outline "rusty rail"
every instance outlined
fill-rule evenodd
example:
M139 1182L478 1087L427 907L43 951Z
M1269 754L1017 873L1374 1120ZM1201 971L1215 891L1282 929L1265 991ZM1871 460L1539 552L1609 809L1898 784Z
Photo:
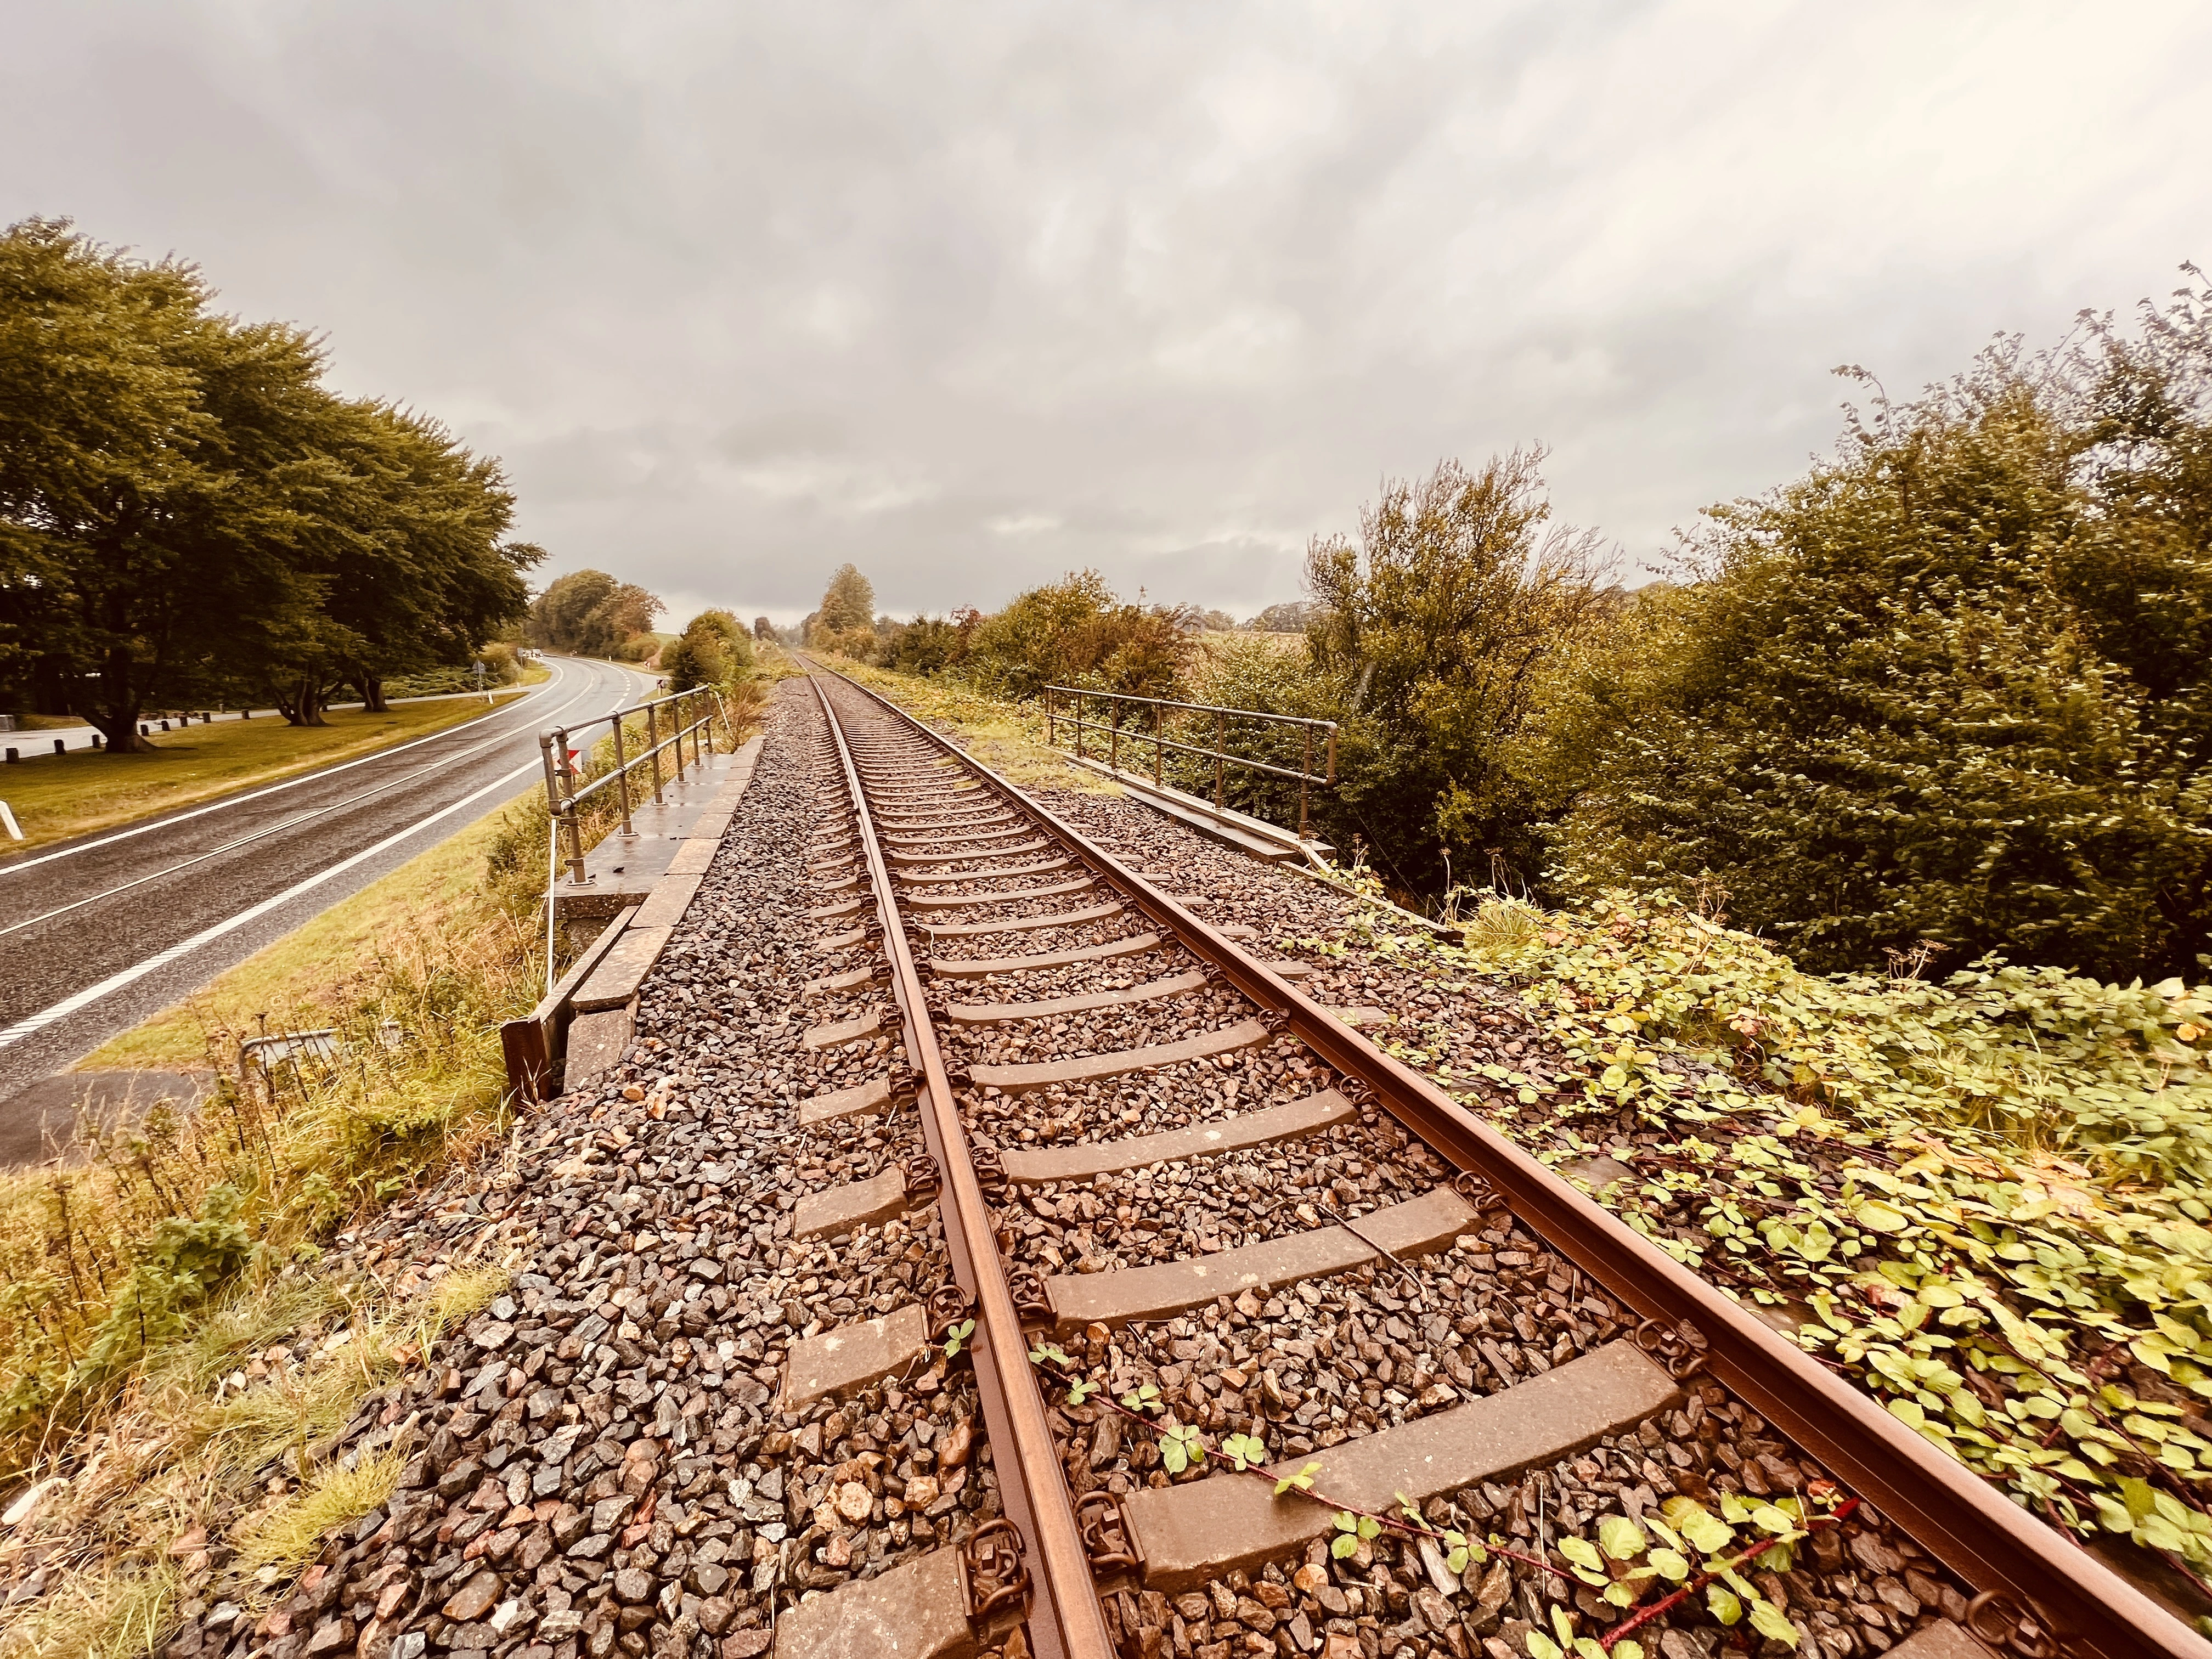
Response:
M994 1232L994 1225L970 1152L862 783L841 721L820 678L813 684L833 738L851 799L854 825L872 890L909 1066L917 1073L919 1115L927 1152L937 1161L947 1249L955 1281L968 1297L975 1328L969 1348L1005 1513L1038 1559L1028 1625L1032 1650L1050 1659L1115 1659L1082 1541Z
M942 736L869 688L848 681L1121 888L1134 904L1261 1009L1287 1013L1291 1031L1349 1081L1511 1210L1589 1276L1654 1325L1662 1341L1686 1326L1704 1349L1707 1370L1979 1592L1970 1620L1983 1640L2024 1659L2159 1655L2212 1659L2212 1645L2056 1529L2045 1525L1621 1222L1409 1068L1401 1064L1152 884Z

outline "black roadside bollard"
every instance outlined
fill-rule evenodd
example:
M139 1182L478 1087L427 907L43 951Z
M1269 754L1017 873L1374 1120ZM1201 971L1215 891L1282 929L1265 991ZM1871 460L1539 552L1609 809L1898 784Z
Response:
M53 742L53 751L57 754L62 754L66 752L66 744L64 739L56 738Z
M5 763L17 763L20 758L17 749L9 747L5 750Z
M103 736L95 732L91 740L91 749L97 750L102 749L104 743Z

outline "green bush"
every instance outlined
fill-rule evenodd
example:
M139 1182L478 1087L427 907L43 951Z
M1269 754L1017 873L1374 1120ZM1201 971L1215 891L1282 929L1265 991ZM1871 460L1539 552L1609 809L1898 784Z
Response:
M1690 549L1702 580L1645 606L1633 656L1590 669L1559 721L1553 757L1582 778L1555 851L1569 884L1678 888L1701 876L1727 890L1731 912L1815 969L1862 968L1932 940L1961 961L1993 951L2107 979L2194 971L2212 936L2212 289L2145 317L2139 340L2096 325L2060 350L2033 358L2001 343L1954 383L1852 424L1838 456L1772 495L1717 509Z
M976 689L989 696L1028 701L1052 684L1082 684L1141 696L1176 696L1191 656L1196 613L1185 610L1122 603L1096 570L1086 570L1021 593L1001 611L981 619L975 627L962 671Z

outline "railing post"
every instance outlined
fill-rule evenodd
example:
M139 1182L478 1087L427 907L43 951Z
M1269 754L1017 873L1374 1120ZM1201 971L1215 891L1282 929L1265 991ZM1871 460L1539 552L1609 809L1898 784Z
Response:
M1217 711L1216 741L1214 757L1216 760L1215 799L1214 803L1218 811L1224 806L1224 790L1225 713Z
M1083 714L1084 693L1079 690L1073 693L1074 711L1073 715L1075 734L1074 751L1078 759L1084 758L1083 737L1085 727Z
M1120 717L1118 703L1112 709L1112 723L1109 728L1109 766L1115 770L1119 770L1118 756L1118 744Z
M1299 838L1303 841L1308 839L1308 805L1313 744L1313 728L1310 723L1304 729L1304 755L1301 768L1300 785Z
M1154 781L1157 787L1161 783L1163 751L1162 735L1162 708L1156 701L1152 706L1152 714L1154 751Z
M646 711L648 718L648 735L653 783L653 799L656 805L663 805L663 785L658 733L658 712L656 704L648 702Z
M1329 728L1327 744L1327 772L1326 783L1333 787L1336 781L1337 752L1337 729L1333 722Z
M1045 711L1047 720L1047 747L1056 747L1054 720L1054 692L1048 686L1044 695Z
M616 756L617 791L621 813L621 834L626 838L635 838L627 778L627 765L623 720L618 714L612 721Z
M683 715L680 697L672 704L672 720L676 766L676 782L680 785L684 781L685 767L683 746Z

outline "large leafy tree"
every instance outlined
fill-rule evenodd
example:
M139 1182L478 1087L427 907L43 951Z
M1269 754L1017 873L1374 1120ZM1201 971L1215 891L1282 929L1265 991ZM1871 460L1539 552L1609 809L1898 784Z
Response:
M383 674L456 661L522 609L520 570L539 556L534 547L501 542L514 507L495 463L471 457L434 423L383 405L339 399L320 385L321 355L311 337L290 325L245 324L211 312L212 294L194 268L172 261L149 265L88 241L62 222L30 220L0 235L0 677L34 681L53 699L92 718L117 753L139 747L138 717L151 701L191 702L242 687L273 696L293 720L315 722L331 689L350 681L378 708Z
M195 268L171 260L148 265L91 243L60 221L31 220L0 235L0 598L5 648L100 727L115 753L138 748L137 718L153 697L189 698L235 675L243 654L317 626L319 584L293 556L304 518L296 495L301 440L325 403L314 345L301 331L277 325L242 325L209 312L210 290Z
M1665 648L1588 691L1605 708L1586 787L1560 845L1563 869L1586 882L1718 883L1739 921L1773 933L1814 968L1861 968L1933 940L1960 960L1989 950L2112 978L2191 971L2212 939L2212 292L2195 292L2146 317L2138 338L2094 323L2063 349L2035 357L2002 342L1958 380L1908 404L1877 400L1832 459L1773 495L1718 509L1692 547L1704 580L1658 602Z
M623 653L640 636L649 632L653 620L665 608L660 599L641 588L593 568L558 576L530 607L526 629L532 642L552 649L586 655L611 656Z

